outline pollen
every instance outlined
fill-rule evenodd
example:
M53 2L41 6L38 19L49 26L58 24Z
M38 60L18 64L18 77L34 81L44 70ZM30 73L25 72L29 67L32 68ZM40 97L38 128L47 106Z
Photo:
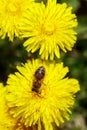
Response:
M55 34L56 29L53 24L49 23L47 24L43 24L41 27L41 34L44 35L49 36L53 36L53 34Z

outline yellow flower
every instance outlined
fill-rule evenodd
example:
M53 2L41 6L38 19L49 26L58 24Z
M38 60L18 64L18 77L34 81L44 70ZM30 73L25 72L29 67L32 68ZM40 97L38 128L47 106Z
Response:
M78 34L74 31L74 27L78 26L77 25L77 21L76 16L75 14L72 14L72 7L67 7L66 3L60 4L56 3L56 0L48 0L47 4L45 6L43 2L41 3L36 3L33 8L32 8L24 13L22 24L20 24L20 36L23 38L28 38L24 43L25 48L26 46L27 51L31 51L33 53L37 50L39 49L39 56L40 54L42 59L46 59L50 58L52 60L54 59L54 55L56 55L59 59L60 57L60 52L59 48L65 52L67 52L67 50L71 51L73 46L76 41L76 34Z
M70 108L73 106L74 102L75 93L79 91L79 84L77 80L75 79L69 79L68 77L64 78L68 71L68 67L63 67L63 63L52 63L43 61L36 59L38 60L29 61L24 65L23 63L23 66L17 66L17 68L19 72L14 73L16 74L11 74L8 79L7 84L7 92L8 90L7 99L8 105L10 109L12 115L18 119L19 119L28 127L36 124L38 126L38 130L41 130L42 127L46 128L44 129L47 130L53 130L52 125L53 121L58 126L62 123L64 122L64 118L69 119L69 113L71 113Z
M27 128L22 124L24 123L20 123L19 120L16 119L11 116L13 115L10 115L6 100L5 96L6 96L7 93L6 88L6 86L5 88L1 82L0 85L0 130L33 130L31 128Z
M5 38L6 34L8 36L11 41L13 41L14 35L18 37L19 35L19 31L18 26L19 28L20 21L23 15L24 11L28 8L29 8L30 4L30 2L34 0L4 0L0 0L0 36L3 38Z

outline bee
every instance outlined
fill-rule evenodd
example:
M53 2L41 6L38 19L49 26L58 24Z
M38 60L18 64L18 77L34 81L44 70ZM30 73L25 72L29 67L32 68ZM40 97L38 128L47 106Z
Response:
M39 81L44 78L45 74L45 68L42 66L40 66L36 71L34 75L37 80Z
M41 87L41 83L37 81L35 81L34 83L33 81L33 86L32 91L37 92L35 93L39 93L39 88Z
M41 80L44 78L45 74L45 68L42 66L41 66L35 71L34 78L35 76L35 81L33 83L32 91L37 92L35 93L39 93L39 92L41 85Z

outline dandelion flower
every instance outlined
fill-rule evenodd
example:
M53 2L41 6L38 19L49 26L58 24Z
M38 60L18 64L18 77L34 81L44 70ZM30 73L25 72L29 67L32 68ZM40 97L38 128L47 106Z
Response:
M17 68L19 72L14 73L16 74L11 74L8 79L7 84L7 89L8 93L6 98L7 98L8 105L10 109L10 113L15 117L25 124L26 127L34 125L36 125L38 126L38 130L40 130L43 128L46 130L53 130L52 124L54 123L58 126L62 123L64 122L64 118L69 119L69 113L71 113L70 109L73 105L74 104L75 92L76 94L79 90L79 84L77 80L75 79L69 79L68 77L64 78L68 71L68 67L63 67L63 63L51 63L37 59L38 60L29 61L25 64L22 65L24 66L17 66Z
M77 21L76 16L75 14L72 14L72 7L67 7L67 4L65 3L62 4L56 3L56 0L48 0L47 4L45 6L43 2L34 4L34 7L24 13L24 18L23 16L22 24L20 24L20 36L23 38L27 38L27 39L24 43L25 48L26 46L27 51L31 51L33 53L37 50L39 50L39 55L40 55L42 59L46 59L46 61L49 57L52 61L54 59L54 55L56 55L56 57L60 58L60 47L65 53L67 50L71 51L73 46L76 41L76 34L78 34L74 31L74 27L78 26L77 25Z
M24 12L28 7L29 9L30 3L32 0L0 0L0 36L4 39L6 35L8 36L11 41L13 41L14 35L18 37L19 35L19 31L18 27L20 23L20 21L23 15Z
M7 92L6 91L6 86L5 88L1 82L0 85L0 130L31 130L33 129L27 128L21 123L19 121L12 117L13 116L9 114L9 110L7 106L5 97Z

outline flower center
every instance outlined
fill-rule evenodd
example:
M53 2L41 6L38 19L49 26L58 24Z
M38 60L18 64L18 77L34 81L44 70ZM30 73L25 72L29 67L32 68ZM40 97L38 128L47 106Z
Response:
M13 15L11 16L18 15L19 14L21 9L20 7L21 6L17 4L13 2L14 3L8 3L8 5L6 5L6 10L4 10L10 14L8 15Z
M14 129L18 129L22 130L25 129L25 126L21 123L19 122L20 121L16 122L16 124L14 128Z
M41 33L45 35L50 36L54 34L55 30L55 28L53 24L52 23L48 23L46 24L42 24L41 29Z
M17 7L16 9L15 5L12 4L14 3L9 3L8 6L9 11L12 12L16 12L17 11Z

